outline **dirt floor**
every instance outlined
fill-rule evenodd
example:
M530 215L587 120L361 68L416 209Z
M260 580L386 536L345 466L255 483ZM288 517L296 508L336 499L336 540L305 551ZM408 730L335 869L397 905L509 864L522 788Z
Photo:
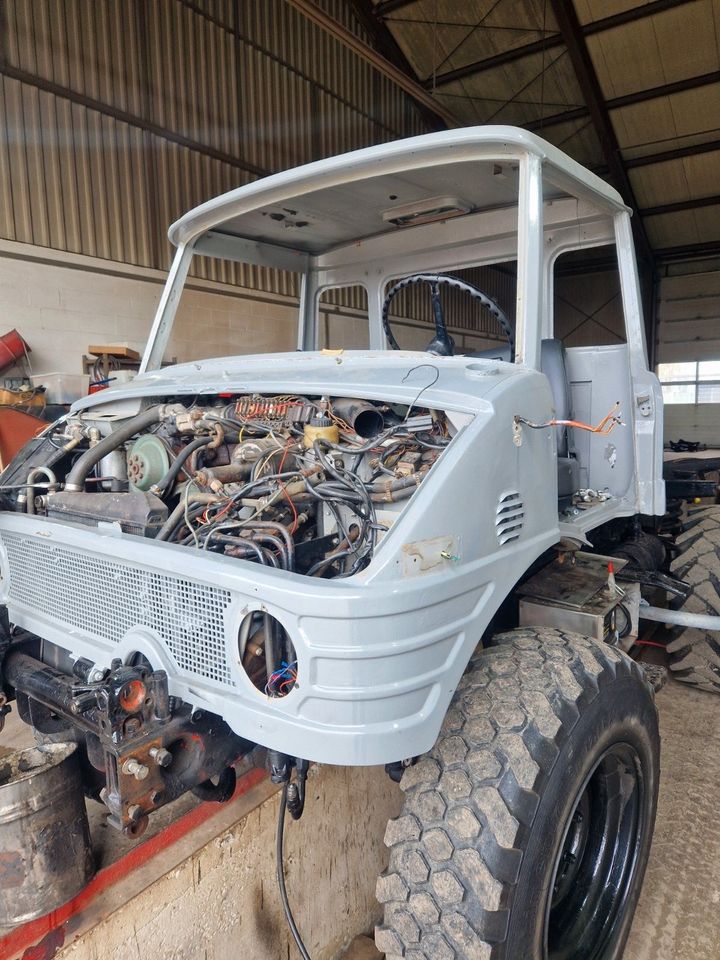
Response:
M624 960L718 960L720 956L720 797L720 697L695 690L670 679L658 695L662 740L662 769L657 823L647 875Z

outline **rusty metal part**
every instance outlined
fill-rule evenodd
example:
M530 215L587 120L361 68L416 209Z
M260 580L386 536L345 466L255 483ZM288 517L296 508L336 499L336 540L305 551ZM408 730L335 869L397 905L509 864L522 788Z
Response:
M148 814L198 785L217 776L241 756L249 752L254 745L236 736L218 716L194 708L168 695L166 674L143 665L129 666L115 660L111 670L92 683L68 675L24 652L22 642L11 645L4 662L4 675L9 685L15 689L20 717L44 734L66 731L70 737L79 738L86 792L104 802L110 812L109 823L134 838L146 828ZM85 661L75 663L76 672L93 677L92 663ZM146 692L143 698L134 696L141 687Z
M47 513L48 517L95 527L101 522L117 522L123 531L141 536L152 537L160 530L167 519L168 512L165 504L152 493L139 490L127 493L103 492L80 492L64 491L50 494L47 499Z
M57 743L12 754L0 760L0 927L26 922L55 909L79 892L91 878L94 868L78 758L75 743Z
M359 528L353 527L348 532L348 537L340 541L335 548L326 555L325 560L312 575L315 577L321 577L327 568L334 560L337 555L346 550L358 539L359 533Z

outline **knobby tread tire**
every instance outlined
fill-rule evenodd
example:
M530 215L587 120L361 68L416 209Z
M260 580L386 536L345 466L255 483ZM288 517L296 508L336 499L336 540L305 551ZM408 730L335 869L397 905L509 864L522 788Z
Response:
M434 748L404 773L401 785L406 797L401 815L388 823L385 841L390 850L389 867L378 880L376 894L384 909L384 921L375 931L377 948L391 960L520 960L507 957L504 944L508 932L511 906L523 855L543 789L563 746L582 714L604 686L632 676L649 689L637 664L607 644L550 628L522 628L494 637L493 646L475 656L461 680Z
M720 506L712 505L691 514L687 528L675 540L680 552L670 565L673 575L690 583L693 587L693 592L679 609L685 612L720 616ZM667 648L670 658L669 666L675 679L714 693L720 693L720 645L718 634L693 628L678 628Z

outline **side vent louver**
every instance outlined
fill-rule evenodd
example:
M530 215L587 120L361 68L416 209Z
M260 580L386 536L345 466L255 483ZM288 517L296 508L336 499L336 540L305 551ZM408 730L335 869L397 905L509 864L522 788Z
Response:
M501 496L496 512L496 534L500 546L519 539L524 520L524 510L523 503L518 492L512 491Z

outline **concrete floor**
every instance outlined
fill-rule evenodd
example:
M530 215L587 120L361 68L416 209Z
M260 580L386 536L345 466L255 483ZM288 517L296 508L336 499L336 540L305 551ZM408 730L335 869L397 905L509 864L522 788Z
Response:
M624 960L716 960L720 955L720 801L720 697L693 689L670 679L658 695L662 740L662 768L658 817L647 874Z
M219 960L244 955L255 960L284 960L295 955L280 914L274 880L273 846L277 797L272 797L250 814L57 955L57 960L139 960L149 949L160 960ZM663 744L659 811L649 868L624 960L718 960L720 953L720 802L720 698L685 686L671 679L658 696ZM312 772L310 805L312 816L288 827L288 887L313 957L322 960L339 956L343 942L362 930L369 931L379 911L373 897L375 877L386 859L382 839L386 819L397 811L401 797L382 772L326 768ZM364 958L379 956L366 940L348 954Z

